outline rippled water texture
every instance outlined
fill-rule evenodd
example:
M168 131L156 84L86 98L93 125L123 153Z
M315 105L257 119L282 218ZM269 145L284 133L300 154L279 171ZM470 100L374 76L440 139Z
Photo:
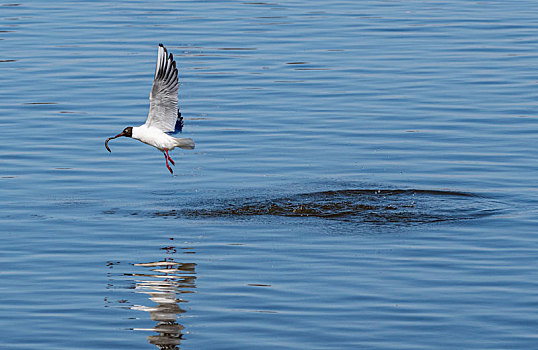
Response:
M223 1L36 1L0 3L0 349L28 349L536 349L538 322L537 155L538 3L534 1L295 1L277 2ZM110 154L103 146L107 138L145 121L158 44L163 43L176 58L180 77L180 108L185 121L182 135L195 139L196 150L171 152L176 164L171 177L159 152L131 139L117 138Z

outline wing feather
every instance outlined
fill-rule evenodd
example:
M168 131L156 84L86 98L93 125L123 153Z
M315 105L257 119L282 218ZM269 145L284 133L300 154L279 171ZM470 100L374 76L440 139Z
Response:
M153 85L150 95L150 107L148 117L146 121L146 125L158 128L164 132L173 132L178 118L178 91L179 87L178 76L178 72L175 61L172 54L168 54L167 49L161 44L159 44L156 68Z

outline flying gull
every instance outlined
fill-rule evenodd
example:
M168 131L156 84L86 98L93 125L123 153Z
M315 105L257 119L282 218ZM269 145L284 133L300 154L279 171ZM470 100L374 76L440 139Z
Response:
M122 136L136 139L160 150L164 154L166 165L172 175L173 171L169 164L176 165L167 152L172 150L176 147L183 149L192 150L195 146L194 141L190 138L176 138L171 135L182 131L183 123L183 119L178 109L178 91L179 87L178 76L178 71L172 53L168 54L167 49L161 44L159 44L156 68L152 89L150 95L150 107L148 116L146 121L143 125L136 127L127 127L119 134L113 137L108 138L105 142L106 149L111 152L108 143L111 140Z

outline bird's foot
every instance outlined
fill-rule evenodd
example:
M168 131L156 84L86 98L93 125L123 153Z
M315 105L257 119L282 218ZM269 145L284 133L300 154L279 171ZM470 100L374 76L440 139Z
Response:
M166 166L170 172L172 174L173 174L173 170L171 168L168 163L169 155L168 157L168 152L166 149L166 152L164 154L165 158ZM171 161L173 165L175 165L174 163L170 158L170 162Z
M175 166L175 163L173 159L169 156L168 151L169 150L165 150L167 159L170 161L173 166Z
M171 174L173 175L173 171L169 165L167 163L167 167Z

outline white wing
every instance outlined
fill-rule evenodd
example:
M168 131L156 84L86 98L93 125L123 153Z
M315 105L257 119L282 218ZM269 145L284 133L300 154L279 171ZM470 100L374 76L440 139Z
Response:
M179 87L178 78L178 71L172 54L168 54L167 49L161 44L159 44L156 68L152 90L150 94L150 110L145 125L155 127L165 132L174 132L178 116L178 91Z

